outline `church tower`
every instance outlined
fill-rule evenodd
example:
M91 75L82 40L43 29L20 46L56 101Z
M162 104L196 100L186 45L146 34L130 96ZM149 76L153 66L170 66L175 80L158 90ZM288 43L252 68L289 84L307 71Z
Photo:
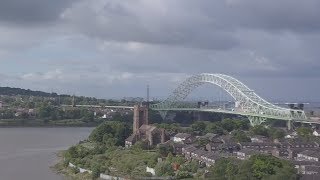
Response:
M135 105L134 107L133 124L133 133L135 134L143 124L147 125L149 124L148 119L148 107L143 105Z

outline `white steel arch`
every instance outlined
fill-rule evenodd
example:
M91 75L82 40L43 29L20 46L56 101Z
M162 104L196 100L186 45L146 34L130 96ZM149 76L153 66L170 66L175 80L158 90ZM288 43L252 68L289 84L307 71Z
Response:
M215 74L203 73L198 75L195 75L187 79L177 87L169 97L164 101L158 104L152 105L151 108L155 110L165 110L176 109L180 107L180 103L196 88L200 86L205 83L208 83L216 85L220 87L233 97L239 104L243 112L250 115L248 115L252 125L257 124L264 122L267 118L287 120L289 121L294 120L308 120L303 110L296 110L280 107L272 104L268 102L256 94L256 93L241 82L233 77L221 74Z

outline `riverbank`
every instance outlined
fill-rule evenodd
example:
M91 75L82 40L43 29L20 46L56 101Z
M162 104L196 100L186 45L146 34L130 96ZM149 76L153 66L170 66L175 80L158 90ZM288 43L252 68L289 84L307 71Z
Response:
M98 125L103 121L99 119L92 121L89 122L82 119L74 119L54 120L56 121L51 120L47 121L39 119L0 119L0 127L94 127Z
M61 175L67 180L91 180L92 178L91 174L87 173L80 173L74 168L68 166L68 164L65 164L64 160L63 159L63 153L66 151L59 151L57 154L58 162L53 166L51 168L56 174L60 174Z

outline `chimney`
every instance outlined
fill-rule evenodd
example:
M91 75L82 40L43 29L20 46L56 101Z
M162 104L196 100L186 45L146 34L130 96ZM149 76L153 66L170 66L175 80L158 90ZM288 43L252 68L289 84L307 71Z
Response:
M161 130L161 143L165 143L166 142L166 138L165 129L161 128L163 129L159 129Z

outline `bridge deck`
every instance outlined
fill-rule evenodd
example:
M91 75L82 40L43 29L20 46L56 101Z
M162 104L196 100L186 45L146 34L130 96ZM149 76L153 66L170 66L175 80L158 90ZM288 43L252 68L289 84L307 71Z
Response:
M237 111L232 111L219 109L215 109L197 108L163 108L159 109L154 109L152 110L163 111L189 111L208 112L212 112L219 113L230 114L246 116L257 116L270 119L279 119L279 117L262 114L257 114L245 112ZM304 119L297 119L281 118L280 120L292 121L296 122L307 123L320 124L320 121L316 121L311 119L310 118L306 120Z
M76 107L83 107L98 108L104 108L119 109L134 109L134 107L130 106L108 106L92 105L76 105ZM72 105L62 105L60 106L72 107Z

